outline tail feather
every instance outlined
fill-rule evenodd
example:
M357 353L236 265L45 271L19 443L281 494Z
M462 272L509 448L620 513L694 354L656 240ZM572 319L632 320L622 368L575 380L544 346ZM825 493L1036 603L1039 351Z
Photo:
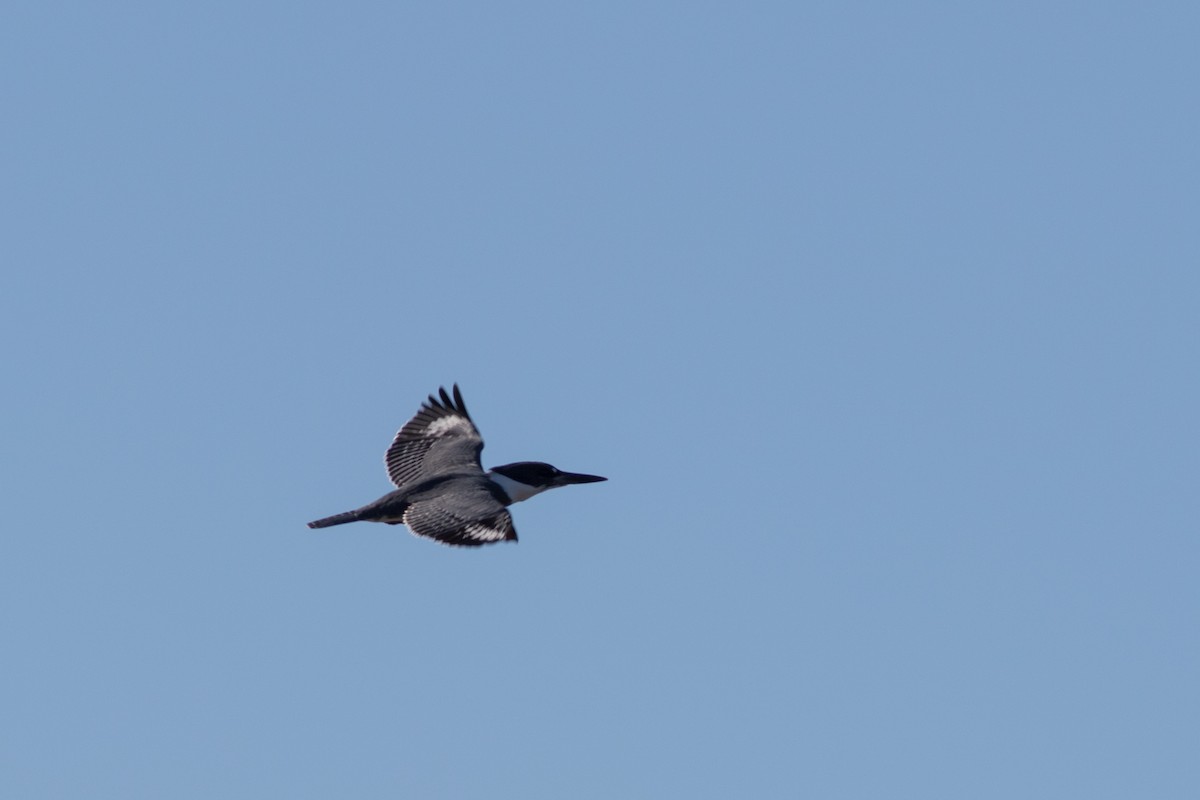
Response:
M354 522L358 520L359 516L357 511L349 511L313 521L306 525L311 529L317 529Z

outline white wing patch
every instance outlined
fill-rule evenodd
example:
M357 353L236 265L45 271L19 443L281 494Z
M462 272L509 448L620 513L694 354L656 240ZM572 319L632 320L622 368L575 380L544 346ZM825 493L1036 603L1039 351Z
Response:
M457 415L452 415L436 419L429 423L425 430L425 435L430 436L460 435L467 436L476 436L477 432L470 421Z
M471 523L466 525L463 532L470 538L482 541L499 541L508 538L508 532L499 528L477 523Z

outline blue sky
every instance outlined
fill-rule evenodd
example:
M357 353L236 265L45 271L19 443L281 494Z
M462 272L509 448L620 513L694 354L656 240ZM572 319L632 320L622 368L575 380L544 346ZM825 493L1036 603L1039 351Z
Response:
M1187 3L216 4L10 3L0 12L2 284L4 556L0 561L0 631L6 644L0 705L0 795L30 798L491 797L1192 798L1200 781L1199 503L1200 127L1196 88L1200 12ZM382 524L308 531L305 521L366 503L388 490L381 454L427 393L457 381L487 442L485 465L535 458L611 480L550 493L513 508L521 543L467 551L443 548Z

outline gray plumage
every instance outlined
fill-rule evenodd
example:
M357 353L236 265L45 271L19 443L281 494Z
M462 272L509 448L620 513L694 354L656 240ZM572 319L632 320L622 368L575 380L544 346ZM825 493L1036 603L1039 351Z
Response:
M436 398L431 394L412 419L401 428L385 455L385 465L396 490L363 507L308 523L309 528L322 528L357 521L369 521L407 525L414 534L456 546L476 546L518 538L507 506L555 486L606 480L598 476L562 472L543 462L524 462L496 467L490 474L483 471L480 460L484 442L467 411L458 386L454 384L452 397L443 387Z

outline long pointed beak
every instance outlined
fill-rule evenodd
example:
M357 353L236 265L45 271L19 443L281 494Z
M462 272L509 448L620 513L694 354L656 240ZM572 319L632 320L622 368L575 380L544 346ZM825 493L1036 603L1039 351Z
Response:
M557 484L562 485L579 484L606 481L606 477L587 474L560 472L557 478Z

